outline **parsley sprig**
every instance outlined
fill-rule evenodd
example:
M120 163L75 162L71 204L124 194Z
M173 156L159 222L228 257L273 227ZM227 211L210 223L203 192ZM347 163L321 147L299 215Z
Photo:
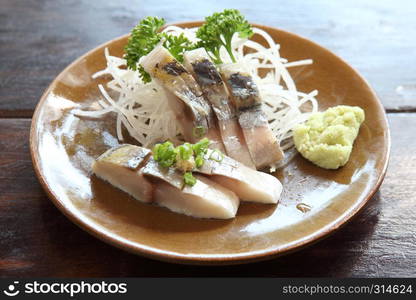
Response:
M178 61L183 62L183 52L195 48L192 42L182 34L176 36L160 32L161 29L166 23L163 18L153 17L148 17L140 21L138 25L134 27L129 38L124 50L128 68L139 71L140 76L145 83L150 82L151 78L141 65L138 65L140 58L150 53L161 40L164 40L163 45Z
M238 33L241 38L249 38L254 34L251 26L240 12L235 9L226 9L222 12L213 14L205 18L205 23L198 29L196 36L201 40L196 43L192 43L183 33L178 36L160 32L161 29L166 23L163 18L153 17L147 17L139 22L132 30L125 49L125 56L128 68L139 71L140 76L144 82L151 82L151 77L139 63L140 58L146 55L153 50L158 43L164 40L163 45L178 61L183 62L183 52L194 49L204 47L212 59L216 64L221 64L220 49L224 46L233 62L236 62L231 45L233 34Z
M213 14L205 18L205 23L197 31L196 35L200 40L197 45L197 47L204 47L210 55L213 60L216 64L221 64L222 62L220 55L220 48L224 46L233 62L236 62L231 45L232 38L234 33L238 33L240 38L249 38L254 34L251 26L241 13L235 9L226 9L222 12Z

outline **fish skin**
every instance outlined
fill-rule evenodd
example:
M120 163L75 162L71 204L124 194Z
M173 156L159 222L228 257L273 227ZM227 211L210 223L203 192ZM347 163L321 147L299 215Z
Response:
M150 150L146 148L135 146L128 144L122 144L108 150L96 159L99 161L102 161L115 163L132 170L136 170L145 163L148 158L151 154Z
M140 201L147 203L154 203L167 208L175 212L182 213L193 217L227 219L235 217L239 204L239 200L236 194L216 182L195 173L196 183L194 186L184 185L183 174L174 168L165 168L160 166L151 155L151 150L133 145L124 144L108 150L94 161L92 165L93 172L98 177L106 181Z
M282 192L282 185L276 177L266 173L254 170L235 160L226 156L222 156L218 161L210 158L213 153L210 149L205 156L204 164L199 168L193 171L199 173L209 176L210 179L233 191L241 200L253 202L276 204L279 200Z
M257 169L262 169L276 164L283 159L284 154L280 147L279 142L273 134L271 130L266 116L262 108L262 102L258 88L250 74L238 63L223 65L221 68L221 72L229 90L231 98L238 111L238 120L242 130L252 159Z
M181 190L184 185L183 174L173 168L169 167L164 167L160 166L158 162L151 156L142 170L143 174L152 181L156 181L160 180L164 181L168 183L174 187Z
M243 135L239 127L235 109L229 100L227 89L220 74L210 59L204 48L198 48L184 53L184 66L194 77L199 84L204 94L204 96L211 104L218 121L218 127L225 149L225 153L231 157L254 169L256 168L252 160Z
M185 185L183 178L183 173L171 167L162 167L151 157L141 171L155 185L154 198L154 202L175 212L181 213L190 216L202 218L214 218L225 219L235 217L239 204L239 199L233 192L213 181L200 175L194 174L197 183L193 186ZM206 210L202 208L205 204Z
M162 86L175 95L184 103L188 106L193 114L195 125L200 126L208 127L207 118L210 109L201 98L202 93L197 85L193 84L188 72L184 68L163 46L159 45L146 56L140 62L144 69L151 75L153 79L157 80Z
M144 69L168 91L177 97L168 97L170 106L174 112L176 117L180 122L185 139L190 142L195 142L204 137L210 138L213 142L211 146L223 151L224 147L218 131L215 117L210 105L204 98L200 87L193 76L186 70L184 66L173 57L162 45L158 45L145 57L140 62ZM203 134L200 136L195 136L194 132L194 128L202 128ZM190 117L190 121L186 120Z
M269 127L267 117L260 106L254 106L241 112L239 119L239 122L247 142L251 156L255 162L257 169L262 169L275 164L282 160L284 158L284 154L280 147L278 140L275 137Z
M154 186L147 180L143 176L141 169L146 162L150 158L151 154L149 149L127 144L124 144L110 149L105 152L92 163L92 170L95 175L101 179L110 183L114 186L130 195L141 202L150 203L153 199Z

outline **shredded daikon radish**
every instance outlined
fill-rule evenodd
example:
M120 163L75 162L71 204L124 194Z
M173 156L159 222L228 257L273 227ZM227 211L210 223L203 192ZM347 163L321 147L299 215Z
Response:
M79 116L93 118L99 118L106 114L111 112L116 114L116 128L117 138L123 142L122 125L126 129L130 136L137 140L142 146L149 147L158 142L169 138L174 141L177 141L177 137L180 133L178 128L176 119L166 100L166 95L163 88L153 81L147 84L143 83L135 70L125 69L126 61L122 58L111 56L106 48L105 55L107 63L107 68L96 73L91 77L95 78L105 75L111 75L112 80L106 84L106 88L102 85L97 85L103 97L98 103L102 108L101 110L90 111L84 110L78 110L74 113ZM118 97L111 97L107 91L112 91Z
M99 85L98 87L103 97L98 103L102 109L93 111L77 110L76 115L84 117L99 118L106 114L111 112L116 114L116 130L118 139L123 141L122 126L126 128L130 136L137 140L142 146L150 147L157 142L166 140L179 141L181 134L179 124L169 106L164 89L154 81L146 84L141 81L138 72L125 68L126 64L125 59L113 56L105 48L105 56L108 66L103 70L97 72L91 77L96 78L105 75L109 75L113 78L105 86ZM313 60L307 59L290 62L280 56L280 47L267 32L257 28L253 28L254 33L264 39L266 46L252 40L240 39L237 34L233 36L232 46L236 59L247 68L258 86L263 102L263 108L269 120L270 128L280 142L283 150L289 151L287 156L293 156L292 130L294 126L307 120L310 114L318 111L318 103L316 98L318 91L301 92L297 90L296 85L287 68L312 64ZM175 35L183 34L192 41L197 41L196 32L197 28L189 28L185 29L174 26L169 26L163 31ZM231 60L225 49L221 49L220 53L223 62L228 64ZM112 98L108 91L118 96ZM305 107L309 107L309 111L305 112ZM264 76L261 76L261 69ZM250 50L248 54L246 50Z

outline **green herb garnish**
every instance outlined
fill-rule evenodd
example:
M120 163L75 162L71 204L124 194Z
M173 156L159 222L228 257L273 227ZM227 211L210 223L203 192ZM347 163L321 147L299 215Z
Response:
M210 142L210 140L206 138L205 138L193 145L193 149L195 156L195 163L198 168L200 168L204 163L205 159L204 157L208 149Z
M183 54L185 51L194 49L194 45L182 32L180 35L176 36L164 33L162 34L165 39L165 41L163 45L179 62L183 62L184 58L183 59Z
M155 145L152 150L154 159L163 167L174 167L184 172L184 180L185 184L193 186L196 182L196 178L192 175L192 170L203 166L208 148L210 144L210 139L205 138L194 144L185 143L176 147L169 141ZM217 157L222 157L223 154L218 150L213 150L217 153ZM209 158L218 161L217 158L211 158L212 153Z
M210 140L207 138L203 138L205 139L202 139L198 142L194 144L193 144L192 148L196 155L205 154L207 150L209 145L210 145Z
M180 159L184 160L188 160L192 157L193 153L193 149L191 144L187 143L184 143L184 144L177 147L176 146L176 150L178 154Z
M225 9L223 12L214 14L205 18L205 24L200 27L195 35L202 41L198 41L197 47L204 47L215 63L219 64L223 63L220 57L220 47L225 47L233 62L237 62L232 51L231 43L234 33L238 33L240 38L249 38L254 34L251 26L238 10L234 9Z
M204 157L200 155L196 157L195 160L195 164L197 168L199 168L203 166L204 162Z
M175 148L171 142L167 141L167 142L160 144L156 144L152 150L154 159L162 166L165 167L171 167L174 163L175 165L177 152Z
M211 151L209 158L211 160L213 160L217 162L221 162L223 160L224 156L222 152L217 149L215 149Z
M222 63L220 56L220 51L221 47L225 47L233 62L236 62L231 46L231 43L234 33L238 33L241 38L249 38L254 34L251 26L238 10L232 9L225 9L223 12L214 14L205 18L205 24L200 27L195 35L201 40L195 44L190 41L183 33L178 36L160 32L161 28L165 25L165 19L156 17L146 17L136 26L132 30L125 49L125 56L128 68L139 71L140 76L145 83L150 82L151 78L142 66L138 65L140 58L146 55L153 50L158 43L164 40L163 45L178 61L183 62L183 52L201 47L205 48L210 56L216 64ZM203 132L199 137L204 134Z
M192 186L196 184L196 179L192 174L192 172L187 172L185 173L184 174L184 183L187 185Z
M147 83L151 81L150 75L144 70L142 66L138 65L140 58L146 55L153 50L158 43L163 39L164 39L163 45L178 61L183 62L183 52L187 50L194 49L193 43L182 34L175 36L165 33L161 33L160 30L165 24L165 20L163 18L153 17L148 17L142 20L141 20L139 24L133 28L127 44L125 48L125 56L128 68L134 70L138 70L143 81L143 82Z
M133 28L127 44L124 49L126 54L125 57L127 61L127 65L129 69L135 70L139 69L140 76L144 82L150 82L151 80L150 76L142 67L137 65L140 58L146 55L153 50L156 45L160 42L161 38L160 34L158 33L161 27L165 24L165 20L162 18L152 17L148 17L142 20L141 20L139 24Z
M211 143L209 139L205 138L192 146L193 149L195 154L195 165L199 168L203 166L205 161L205 154L207 153L209 144Z

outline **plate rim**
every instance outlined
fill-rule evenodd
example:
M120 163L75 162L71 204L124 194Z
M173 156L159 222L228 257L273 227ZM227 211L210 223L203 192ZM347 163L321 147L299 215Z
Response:
M137 243L133 245L126 242L124 238L118 239L96 226L90 224L66 207L53 192L41 171L38 152L38 138L36 134L40 111L49 94L56 84L67 72L71 68L100 48L126 38L130 35L128 33L105 42L88 51L74 60L56 76L45 90L36 106L32 117L29 140L31 160L37 178L48 197L57 208L72 222L85 231L102 241L131 253L166 262L196 265L227 265L248 263L270 259L297 251L316 243L334 233L353 219L368 203L380 187L385 177L388 167L391 149L391 142L390 127L384 107L376 93L367 80L353 67L335 53L311 40L294 33L275 27L251 23L254 26L266 31L276 31L281 32L293 38L302 40L312 44L341 62L345 67L351 69L366 86L382 112L382 117L386 127L385 138L387 143L382 156L383 163L382 170L376 181L361 202L357 203L349 208L346 213L339 216L336 220L306 237L284 247L265 250L247 252L240 254L225 254L217 255L203 254L199 255L195 254L190 255L175 253ZM204 21L173 22L165 26L173 25L182 27L199 26Z

